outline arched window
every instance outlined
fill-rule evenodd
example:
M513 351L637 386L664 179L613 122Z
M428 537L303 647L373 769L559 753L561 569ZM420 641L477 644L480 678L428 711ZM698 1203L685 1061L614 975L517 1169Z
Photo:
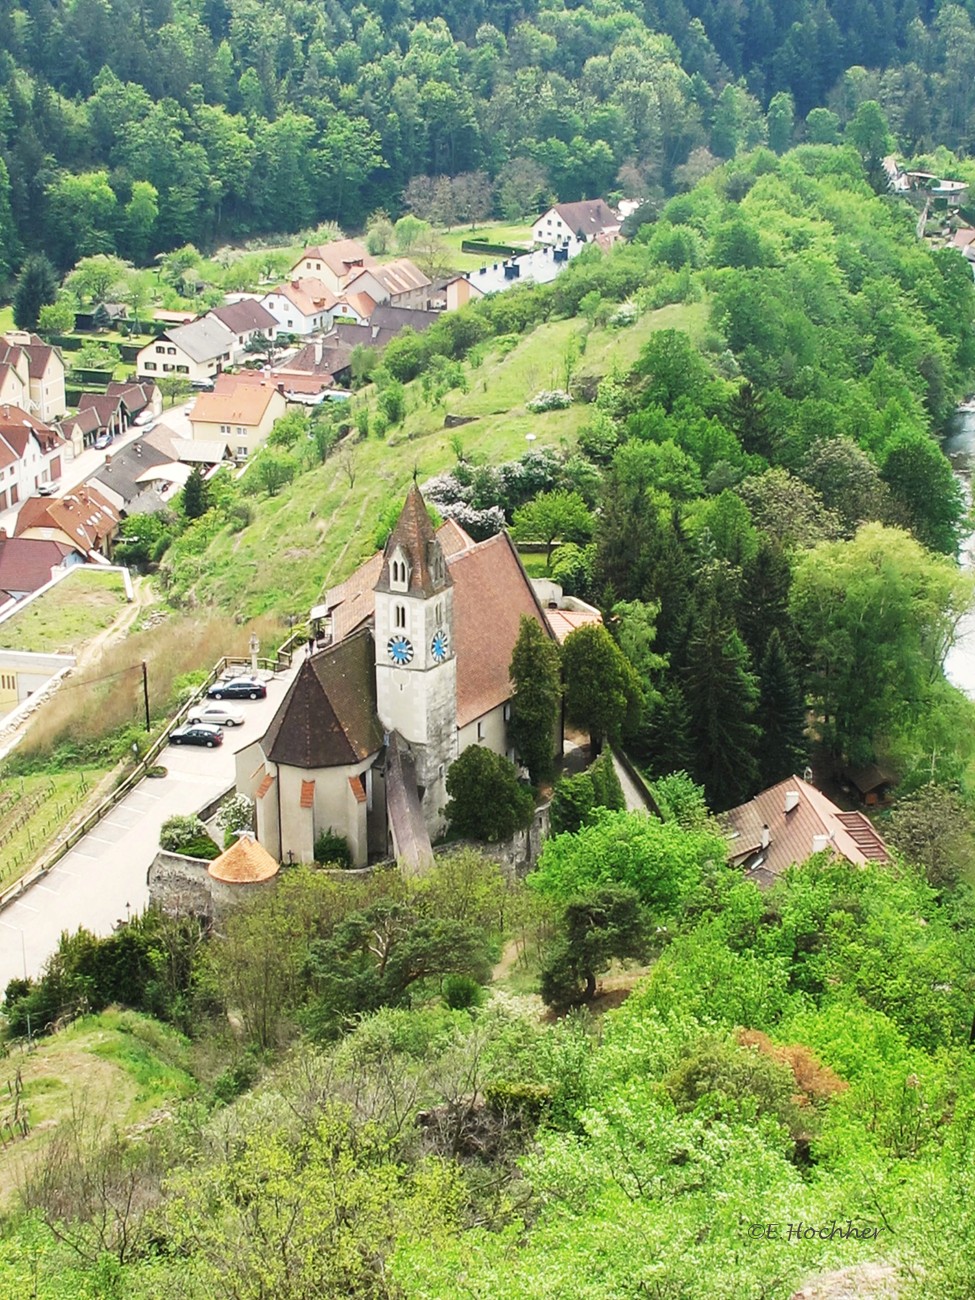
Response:
M398 629L405 629L407 625L406 612L405 606L397 603L394 607L394 627Z

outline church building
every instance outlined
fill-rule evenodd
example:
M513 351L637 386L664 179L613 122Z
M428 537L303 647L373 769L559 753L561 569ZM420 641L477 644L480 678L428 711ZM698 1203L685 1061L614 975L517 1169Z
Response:
M532 618L554 639L555 632L507 533L476 543L452 520L434 532L419 488L414 483L383 551L367 561L345 582L330 590L312 616L324 622L323 646L305 660L263 738L237 754L237 789L255 799L257 839L278 861L313 862L316 837L329 830L348 839L354 866L391 856L416 870L431 858L431 844L443 831L448 766L466 747L477 743L514 758L507 734L511 688L509 667L522 616ZM599 614L585 610L558 617L588 621Z

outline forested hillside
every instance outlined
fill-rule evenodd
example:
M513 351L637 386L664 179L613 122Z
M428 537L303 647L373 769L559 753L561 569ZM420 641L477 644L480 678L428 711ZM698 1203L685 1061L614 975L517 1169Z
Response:
M659 0L640 10L613 0L591 6L486 3L473 5L311 4L305 0L131 4L131 0L32 0L24 7L5 0L0 16L0 275L15 269L25 250L43 248L63 270L83 255L110 250L141 263L160 250L301 228L325 219L355 227L379 207L401 212L405 187L413 177L483 173L470 191L481 196L490 182L497 211L520 217L548 193L565 200L614 191L653 197L693 183L710 163L767 140L780 152L798 138L832 143L863 100L878 99L907 151L943 144L964 152L970 146L975 37L967 6L935 5L912 0L691 2Z

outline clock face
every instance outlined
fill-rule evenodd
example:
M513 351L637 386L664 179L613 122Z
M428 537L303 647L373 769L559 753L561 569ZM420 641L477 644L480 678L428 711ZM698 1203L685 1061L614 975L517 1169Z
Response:
M404 666L410 663L413 657L414 651L411 641L402 636L393 636L387 644L387 651L390 659L396 666Z
M441 663L447 658L448 650L448 642L447 633L442 630L438 630L433 637L431 645L431 653L433 658L437 663Z

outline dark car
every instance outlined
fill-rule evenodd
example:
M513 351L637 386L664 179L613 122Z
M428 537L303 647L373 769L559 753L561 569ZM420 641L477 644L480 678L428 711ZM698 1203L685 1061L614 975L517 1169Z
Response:
M214 747L222 744L224 739L222 731L214 727L203 725L186 725L173 729L169 738L171 744L186 744L210 747Z
M209 688L207 694L210 699L249 699L254 700L266 698L267 693L266 685L251 678L241 678L218 682Z

